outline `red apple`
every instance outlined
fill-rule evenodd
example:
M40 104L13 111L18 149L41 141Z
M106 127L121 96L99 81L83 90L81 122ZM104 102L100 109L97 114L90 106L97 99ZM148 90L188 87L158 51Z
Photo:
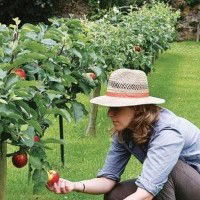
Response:
M87 73L88 77L89 76L94 80L95 80L97 76L96 75L95 73Z
M12 161L13 165L18 168L22 168L23 167L27 164L28 158L27 159L27 155L24 151L23 153L21 152L22 153L18 153L14 155L13 154Z
M39 142L40 141L40 137L36 135L34 137L34 142Z
M134 46L133 45L133 50L136 52L141 52L142 48L138 45Z
M58 173L57 172L53 170L49 170L48 173L48 183L47 181L48 186L53 186L54 183L58 182L60 177Z
M23 79L27 78L26 77L26 74L24 70L20 68L17 69L16 70L15 68L14 73Z

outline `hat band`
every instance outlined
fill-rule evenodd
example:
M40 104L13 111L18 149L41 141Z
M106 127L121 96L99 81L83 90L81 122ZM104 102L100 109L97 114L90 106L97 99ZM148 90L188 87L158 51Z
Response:
M137 98L148 97L149 95L149 93L148 92L144 93L118 93L112 92L108 92L107 91L106 96L116 97L127 98Z

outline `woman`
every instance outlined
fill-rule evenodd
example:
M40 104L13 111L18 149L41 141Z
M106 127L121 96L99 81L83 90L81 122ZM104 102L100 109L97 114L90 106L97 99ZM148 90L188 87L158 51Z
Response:
M162 200L200 200L200 130L190 122L183 118L177 116L169 110L157 106L157 104L165 103L163 99L149 96L148 84L146 74L140 70L118 69L112 73L109 79L106 95L91 99L91 103L109 107L108 111L108 115L111 119L114 127L113 140L104 165L102 169L94 179L77 182L73 182L60 178L59 182L55 183L53 187L49 187L49 190L59 193L67 193L73 191L83 192L93 194L104 194L104 200L149 200L153 199ZM120 177L132 154L143 163L141 175L136 179L120 182Z

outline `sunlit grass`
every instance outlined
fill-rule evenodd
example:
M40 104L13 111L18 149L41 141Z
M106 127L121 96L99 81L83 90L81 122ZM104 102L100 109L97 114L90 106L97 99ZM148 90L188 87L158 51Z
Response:
M200 114L199 104L200 89L200 44L193 42L184 42L180 43L174 43L169 51L162 54L155 64L155 71L150 74L149 81L151 95L166 99L166 102L163 106L168 108L180 115L192 121L197 125L200 126L200 122L199 118ZM106 117L106 108L101 107L99 109L97 125L97 137L86 137L84 135L87 122L87 116L77 124L65 122L64 129L66 143L65 150L65 167L61 168L60 155L60 149L59 145L48 145L54 150L49 150L47 154L50 162L55 170L59 171L62 177L74 181L91 178L95 177L98 171L102 166L110 143L110 133L111 123ZM62 200L66 199L71 200L98 200L102 199L102 196L95 196L78 193L73 193L66 195L56 195L46 190L42 190L41 194L33 196L32 193L32 185L27 185L28 175L28 169L27 167L20 169L14 168L9 158L8 161L7 192L7 200ZM122 177L123 180L139 176L141 165L136 159L132 158L129 163ZM54 119L53 127L49 128L45 137L52 137L59 138L59 129L57 119ZM84 104L89 106L89 98L83 95L78 96ZM10 146L9 151L14 150Z

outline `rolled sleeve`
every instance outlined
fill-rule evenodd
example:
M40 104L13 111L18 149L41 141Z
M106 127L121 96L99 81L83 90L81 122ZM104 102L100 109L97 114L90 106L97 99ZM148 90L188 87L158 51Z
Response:
M116 181L120 181L121 174L122 174L129 160L131 155L129 151L126 149L124 145L118 142L117 136L114 136L113 139L112 143L110 147L104 164L103 168L98 172L97 177L105 177Z
M155 196L158 194L163 187L166 182L167 182L168 176L177 162L184 145L184 139L183 137L177 130L173 129L172 129L163 130L159 132L155 138L150 142L149 147L145 161L144 161L142 170L141 175L136 181L136 185L139 187L144 189L151 193Z

